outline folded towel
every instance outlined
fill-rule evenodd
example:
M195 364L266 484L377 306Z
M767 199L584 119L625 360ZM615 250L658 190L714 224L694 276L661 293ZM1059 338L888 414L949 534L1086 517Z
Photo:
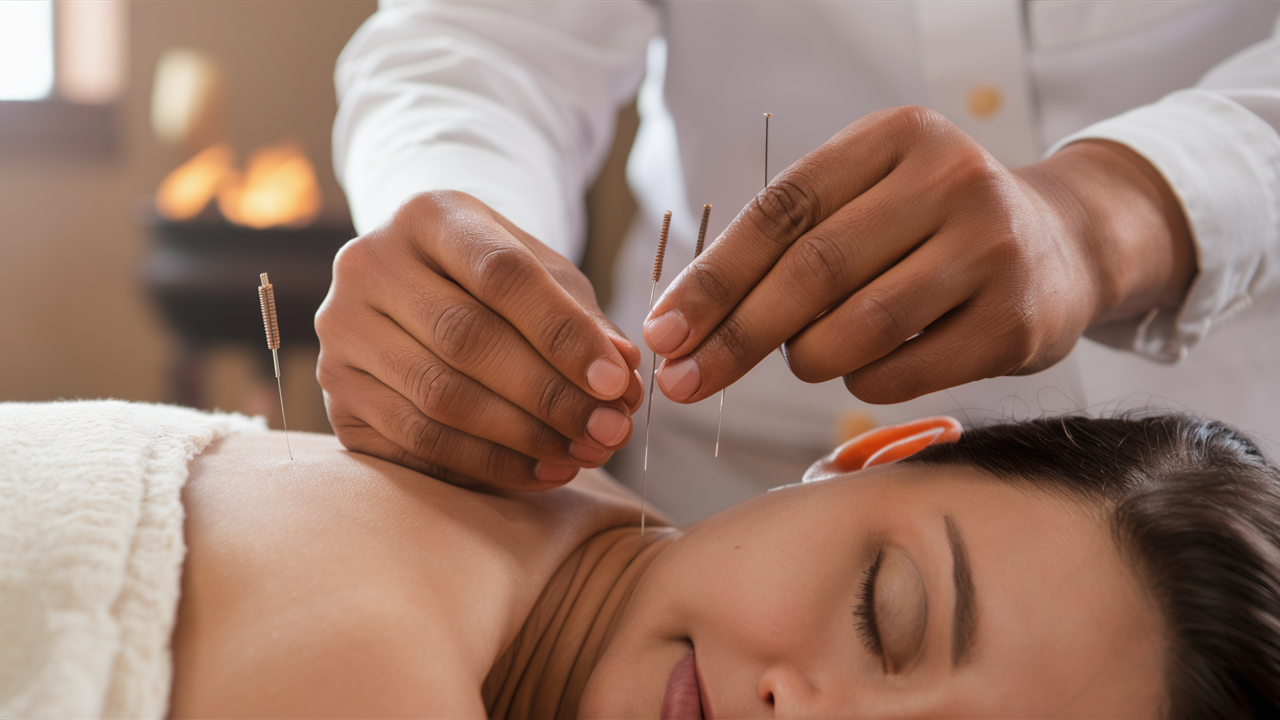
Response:
M0 404L0 717L163 717L167 711L172 671L170 646L185 551L180 491L187 478L189 461L216 439L232 433L264 431L264 421L239 415L210 414L177 407L109 401Z

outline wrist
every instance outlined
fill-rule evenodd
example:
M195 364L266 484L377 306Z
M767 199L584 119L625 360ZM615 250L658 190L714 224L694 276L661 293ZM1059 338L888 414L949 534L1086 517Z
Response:
M1154 308L1180 308L1196 271L1195 249L1179 202L1157 169L1128 147L1108 141L1086 140L1070 144L1042 162L1019 169L1018 174L1038 188L1059 213L1090 264L1096 281L1096 305L1090 325L1142 316Z

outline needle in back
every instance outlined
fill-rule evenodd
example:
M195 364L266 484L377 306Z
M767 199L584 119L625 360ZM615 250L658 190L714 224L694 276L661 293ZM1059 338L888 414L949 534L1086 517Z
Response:
M288 453L291 461L293 459L287 432L287 420L285 416L278 351L280 347L280 337L276 312L273 286L269 281L267 273L261 273L260 278L261 284L258 288L267 343L272 352L275 372L282 411L282 420Z

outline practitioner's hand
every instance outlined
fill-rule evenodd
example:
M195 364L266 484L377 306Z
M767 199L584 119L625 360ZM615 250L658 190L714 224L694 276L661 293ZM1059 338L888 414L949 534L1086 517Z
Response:
M941 115L924 108L898 108L872 114L856 122L779 175L675 281L654 308L645 327L646 343L665 358L658 380L667 396L682 403L702 400L733 382L781 344L790 369L802 380L818 383L841 375L851 393L868 402L892 403L986 377L1037 372L1064 358L1088 326L1180 304L1196 268L1190 236L1176 197L1152 166L1122 145L1092 141L1074 143L1043 162L1010 171Z
M523 490L550 488L568 482L580 467L597 467L630 438L632 414L642 400L638 348L600 312L591 283L570 263L473 197L452 191L420 194L403 205L388 224L347 244L335 258L333 284L315 319L322 350L316 374L324 390L329 419L339 439L348 448L408 466L460 485Z

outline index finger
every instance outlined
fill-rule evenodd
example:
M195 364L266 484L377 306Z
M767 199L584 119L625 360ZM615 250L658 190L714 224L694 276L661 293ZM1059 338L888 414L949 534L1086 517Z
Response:
M596 318L557 280L539 258L479 201L461 193L452 193L437 199L434 211L420 214L412 232L426 262L437 265L441 272L512 325L563 376L596 399L615 400L627 390L632 368Z
M916 108L900 108L873 113L855 122L783 172L749 202L717 240L678 276L654 307L645 323L644 340L656 353L670 359L687 356L704 341L767 274L792 244L800 237L886 176L905 154L910 131L926 121ZM753 349L752 356L738 358L746 368L753 366L770 350Z

